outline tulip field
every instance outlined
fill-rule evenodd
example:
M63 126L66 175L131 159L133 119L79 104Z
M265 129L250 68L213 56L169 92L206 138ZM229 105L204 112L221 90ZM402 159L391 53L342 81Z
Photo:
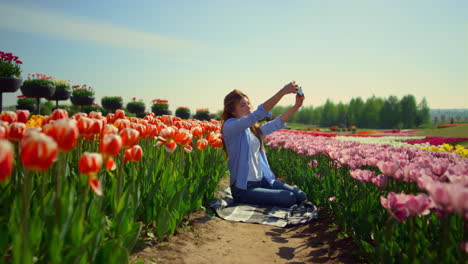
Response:
M69 117L66 111L57 109L50 116L30 115L28 111L5 111L0 114L0 239L1 263L126 263L138 239L147 234L163 239L173 234L184 218L211 200L221 177L228 175L219 121L183 120L173 116L147 114L144 118L126 117L123 110L104 116L99 112L79 113ZM308 194L308 199L320 207L331 211L335 222L343 230L342 235L353 237L363 257L372 263L465 263L468 250L467 224L468 212L468 165L467 150L461 146L441 145L448 142L441 139L407 136L358 136L281 130L266 137L268 161L276 175L299 187Z
M333 213L334 220L342 229L347 236L353 237L360 249L361 254L371 263L466 263L468 248L467 220L468 216L468 161L465 148L458 146L458 150L446 147L444 151L429 151L426 145L417 146L413 142L407 143L386 137L367 138L348 136L344 137L317 135L313 133L283 130L267 136L269 163L277 175L282 175L287 181L297 185L307 193L310 200L323 208L329 208Z
M161 239L172 234L185 216L196 210L211 199L221 176L226 174L226 167L222 153L218 122L201 122L197 120L184 120L171 116L156 117L150 113L143 119L125 117L125 113L119 110L104 117L99 112L79 113L69 118L66 111L58 109L49 116L30 116L27 111L4 111L0 116L0 237L1 263L126 263L133 247L142 232L153 235Z

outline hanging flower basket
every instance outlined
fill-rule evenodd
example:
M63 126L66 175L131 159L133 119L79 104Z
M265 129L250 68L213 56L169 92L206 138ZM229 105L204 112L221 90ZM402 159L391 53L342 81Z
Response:
M70 98L71 94L71 90L69 82L67 81L57 79L53 79L54 83L55 83L56 89L53 95L47 98L49 100L54 100L56 101L61 100L67 100Z
M175 115L176 113L176 117L178 117L182 119L189 119L190 115L190 111L189 108L185 107L178 107L176 110Z
M128 103L126 109L127 107L128 112L137 114L144 113L144 112L146 108L145 103L140 100L141 101L136 101L136 99L134 96L133 101L132 101Z
M94 92L93 88L85 84L83 85L76 85L72 86L72 94L70 99L72 103L72 104L82 106L94 104L93 103L95 99L94 96Z
M152 101L153 104L151 108L152 111L156 116L169 115L168 102L167 100L157 99L156 99Z
M101 100L101 104L104 109L109 110L113 112L115 112L115 110L120 109L123 107L123 101L122 97L118 96L113 96L109 97L103 97Z
M196 111L196 115L195 113L194 118L202 121L209 121L210 119L210 114L208 109L204 108L200 109L197 109Z
M90 105L94 103L95 98L90 96L80 96L72 95L70 99L72 103L72 104L77 105L83 106L86 105Z
M4 77L0 76L0 92L3 93L5 92L10 93L15 92L20 88L22 81L22 79L14 76L10 77Z

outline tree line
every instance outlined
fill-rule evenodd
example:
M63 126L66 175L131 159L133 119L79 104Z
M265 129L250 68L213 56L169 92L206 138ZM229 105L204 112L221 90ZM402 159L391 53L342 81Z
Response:
M325 104L317 107L309 106L302 107L292 118L290 122L312 125L318 125L324 127L328 127L336 125L342 127L346 127L354 125L361 128L390 129L414 128L431 123L430 116L430 109L425 98L418 103L413 95L405 95L400 99L393 95L386 98L372 96L365 101L360 97L352 98L348 104L341 103L336 104L328 98ZM271 111L275 115L279 115L292 106L277 106Z

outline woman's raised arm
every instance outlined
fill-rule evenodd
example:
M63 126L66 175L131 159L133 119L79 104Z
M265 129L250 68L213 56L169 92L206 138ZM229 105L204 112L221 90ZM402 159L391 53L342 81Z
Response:
M266 111L270 112L276 105L281 99L284 95L291 93L296 93L296 92L299 88L295 81L293 81L287 84L279 91L272 97L266 101L263 105Z

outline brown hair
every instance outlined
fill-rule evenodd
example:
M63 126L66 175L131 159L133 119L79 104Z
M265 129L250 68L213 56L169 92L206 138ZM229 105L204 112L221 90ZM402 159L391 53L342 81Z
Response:
M235 110L236 105L239 103L242 98L246 98L250 103L250 100L247 95L242 92L236 89L232 91L224 98L224 109L221 118L221 125L222 131L225 121L227 120L234 117L233 113ZM264 151L263 140L263 138L261 134L260 125L257 123L250 127L251 132L256 136L257 136L260 141L260 148L263 152ZM226 154L228 156L226 149L225 143L223 137L223 150Z

